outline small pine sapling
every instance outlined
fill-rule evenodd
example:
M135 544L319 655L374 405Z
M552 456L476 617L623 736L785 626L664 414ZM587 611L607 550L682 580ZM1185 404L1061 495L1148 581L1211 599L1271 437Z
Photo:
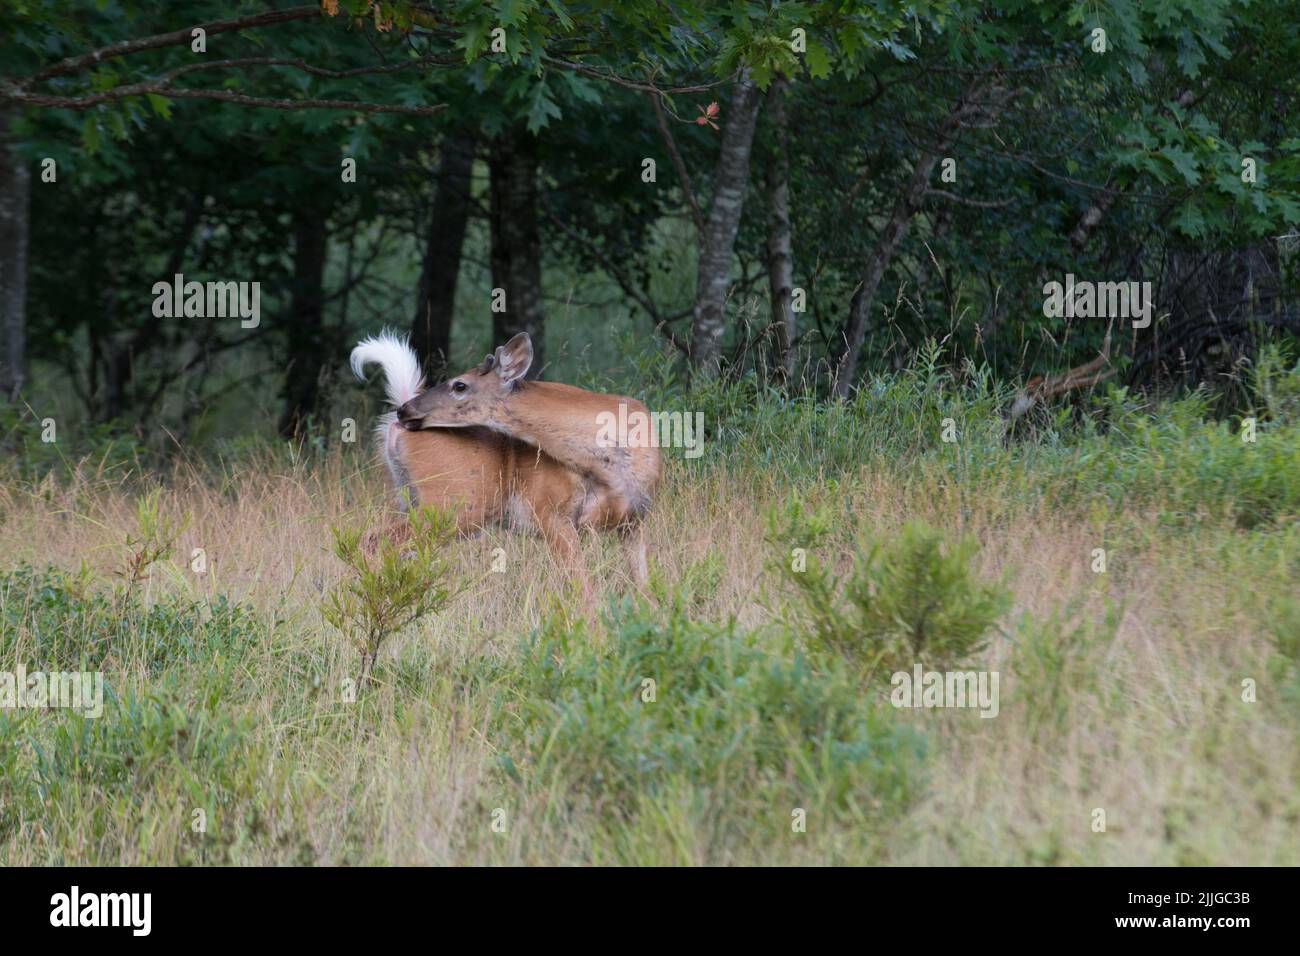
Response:
M451 562L447 555L447 545L456 537L455 515L433 509L419 509L410 513L410 534L381 536L369 556L360 531L333 528L336 554L347 567L347 575L327 594L321 613L330 624L350 638L362 655L361 685L366 685L383 640L425 615L443 610L461 587L452 581Z

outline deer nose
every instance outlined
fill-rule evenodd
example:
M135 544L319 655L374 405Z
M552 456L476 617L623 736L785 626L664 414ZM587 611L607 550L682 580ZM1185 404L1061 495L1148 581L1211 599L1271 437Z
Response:
M409 401L400 406L397 411L397 418L399 422L406 424L419 418L420 416L412 410Z

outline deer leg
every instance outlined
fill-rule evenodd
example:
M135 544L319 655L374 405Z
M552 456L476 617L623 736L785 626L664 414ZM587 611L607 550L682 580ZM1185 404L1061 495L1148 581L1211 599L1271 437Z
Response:
M544 517L539 515L539 526L557 564L572 579L576 579L581 587L584 602L588 608L594 608L596 603L593 589L581 548L581 542L576 528L572 521L566 520L559 512Z
M643 522L638 522L631 525L625 525L620 528L620 535L632 579L638 590L644 590L648 580L647 550Z
M365 556L369 559L373 559L377 554L382 541L386 538L395 545L399 546L410 540L412 536L412 529L408 518L402 516L391 520L381 528L373 528L364 535L362 541L362 549Z

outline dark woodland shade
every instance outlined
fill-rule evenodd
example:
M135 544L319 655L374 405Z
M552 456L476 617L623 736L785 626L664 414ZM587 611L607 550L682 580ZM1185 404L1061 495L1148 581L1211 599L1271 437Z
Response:
M531 374L552 376L574 354L601 370L625 368L665 344L681 358L685 378L753 374L784 389L847 399L870 372L900 366L927 340L942 341L948 363L971 359L1008 383L1089 367L1101 351L1106 322L1058 322L1042 314L1043 284L1069 272L1096 281L1151 281L1159 318L1152 329L1118 329L1107 357L1112 379L1139 390L1207 382L1229 394L1264 342L1300 333L1290 235L1300 231L1300 167L1293 141L1300 99L1289 83L1300 48L1283 3L1252 4L1249 14L1190 3L1173 23L1142 9L1113 31L1103 55L1066 22L1046 25L1026 7L991 17L976 4L950 11L963 29L941 29L923 3L906 30L892 30L853 6L782 8L782 37L805 31L799 52L743 33L712 4L633 5L635 15L579 10L561 34L542 14L507 57L489 50L487 12L455 9L435 31L390 29L298 9L233 14L200 0L128 12L85 2L29 5L23 30L4 30L0 118L0 390L18 408L26 396L59 395L96 423L165 424L182 438L215 408L257 405L267 429L301 438L330 414L348 342L384 326L408 331L428 380L525 330L538 352ZM144 304L153 282L179 272L200 280L261 281L265 316L256 330L213 318L157 322ZM206 22L223 58L196 66L182 22ZM357 180L341 181L340 158L356 159ZM1251 183L1237 174L1248 157L1259 170ZM41 179L44 159L57 163L57 182ZM505 312L492 311L492 289L504 291Z

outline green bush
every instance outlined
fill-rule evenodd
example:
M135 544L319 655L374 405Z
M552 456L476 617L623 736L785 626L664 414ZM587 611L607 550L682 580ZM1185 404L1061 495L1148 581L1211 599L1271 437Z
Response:
M402 531L379 536L370 555L359 530L334 528L335 553L347 568L347 575L327 595L321 611L331 626L345 634L362 655L361 683L367 683L383 640L425 615L443 610L459 588L451 577L452 563L446 549L457 533L455 514L428 508L412 510L408 525L401 526Z
M52 441L42 440L47 428L43 418L31 409L7 403L0 403L0 462L17 478L35 481L51 473L65 477L84 464L95 473L122 472L139 467L144 449L138 436L123 431L118 425L93 424L71 417L56 417Z
M88 861L114 858L104 841L121 841L137 829L144 840L149 829L160 824L190 834L195 810L203 810L206 835L186 842L183 862L218 862L269 797L265 787L268 752L257 736L257 722L251 717L207 708L176 691L125 692L119 696L106 688L104 714L91 720L69 710L0 713L0 844L22 827L38 825L49 845L74 854L95 846L103 855ZM60 855L51 862L74 863L88 860ZM158 814L173 815L167 822L155 819Z
M811 551L802 569L782 553L778 562L798 601L790 624L818 656L840 655L871 673L909 670L918 663L935 670L957 669L985 647L986 636L1009 606L1010 596L1005 586L982 582L971 568L979 543L966 535L948 543L940 532L914 521L889 540L868 540L856 550L849 573L839 577ZM799 520L786 517L782 533L780 519L772 519L773 538L788 534L791 540L820 540L819 519L813 519L814 528L801 535L796 529Z
M1132 507L1159 506L1169 521L1229 520L1241 527L1261 526L1300 513L1300 425L1261 420L1257 422L1254 442L1243 440L1242 426L1208 419L1208 396L1199 394L1164 403L1152 411L1144 410L1118 389L1109 398L1106 430L1099 430L1092 421L1069 455L1046 463L1046 475L1069 489L1065 502L1079 495L1101 495Z
M85 573L71 574L50 566L42 570L24 566L0 575L0 660L21 661L41 670L102 670L112 667L141 666L152 675L177 663L238 661L267 640L268 628L249 611L218 596L209 602L199 602L168 594L148 605L130 590L97 588Z
M1288 358L1282 347L1275 343L1261 350L1251 376L1251 389L1261 414L1270 420L1279 423L1300 424L1300 361L1291 362L1288 368Z
M735 379L711 378L685 385L658 354L646 367L647 380L593 384L646 394L657 408L706 409L707 453L681 465L689 469L722 468L743 488L771 478L774 468L790 482L801 484L854 477L863 466L907 477L940 473L952 480L989 487L1018 501L1058 508L1077 508L1097 499L1162 509L1170 521L1192 524L1205 520L1230 520L1243 528L1280 523L1300 513L1300 368L1275 347L1264 348L1251 377L1258 441L1242 442L1240 420L1216 420L1210 413L1214 397L1203 391L1157 404L1116 385L1083 400L1077 413L1066 406L1043 409L1044 425L1028 434L1009 434L1006 414L1014 389L997 381L987 365L956 364L932 341L899 370L873 375L848 402L830 401L811 393L787 395L751 374ZM945 420L951 419L951 441L945 441Z
M756 803L788 821L792 807L813 805L831 812L851 812L878 822L899 814L917 795L924 741L920 734L899 723L893 711L867 695L844 667L816 668L792 647L773 647L730 624L716 625L689 620L680 601L666 609L627 604L616 610L604 648L594 648L586 631L555 616L524 642L518 662L499 666L489 677L503 698L494 732L504 768L512 779L541 791L559 784L577 803L625 818L634 818L649 800L707 795L709 805L733 807L726 815L736 827L748 818L734 807ZM765 815L756 810L747 821L759 826Z

